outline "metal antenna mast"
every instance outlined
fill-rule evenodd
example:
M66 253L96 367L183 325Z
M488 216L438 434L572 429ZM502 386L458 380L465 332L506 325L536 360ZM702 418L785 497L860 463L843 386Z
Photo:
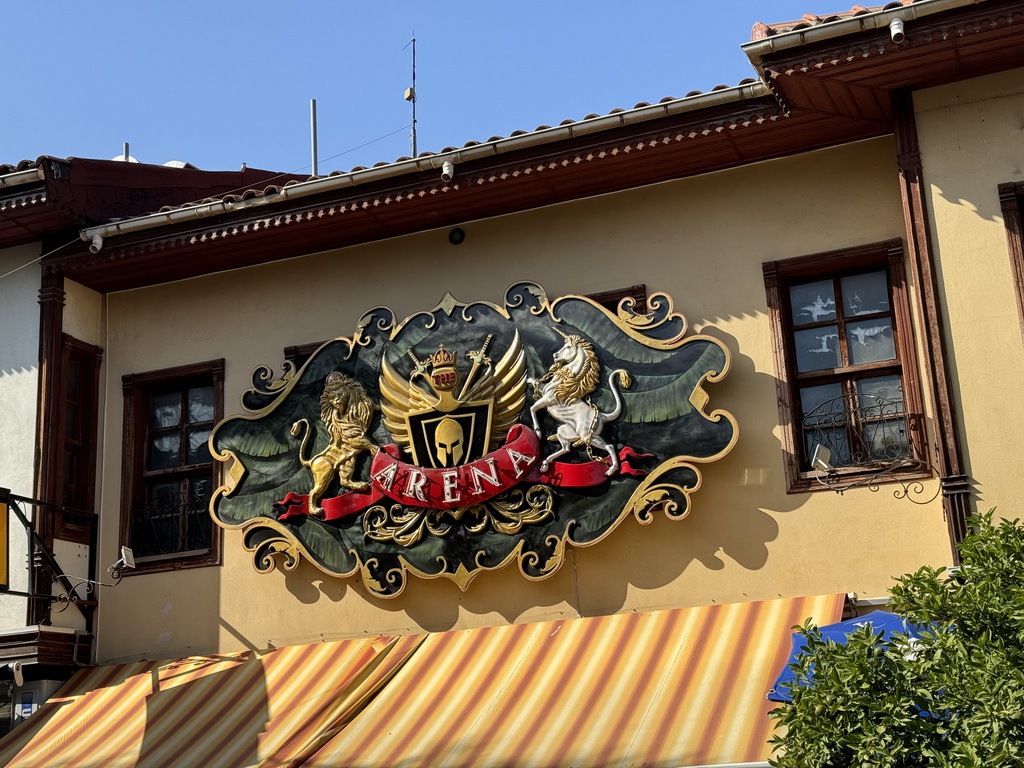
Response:
M411 103L412 109L411 138L411 150L413 159L417 156L416 111L416 93L415 89L416 73L416 39L414 35L411 41L412 53L412 84L410 88L406 89L404 98Z
M311 145L311 170L313 176L318 176L318 149L317 122L316 99L310 99L310 106Z

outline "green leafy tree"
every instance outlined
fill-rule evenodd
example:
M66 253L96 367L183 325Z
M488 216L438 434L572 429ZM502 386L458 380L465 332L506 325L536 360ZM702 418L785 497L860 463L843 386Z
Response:
M974 532L960 546L960 571L925 567L901 578L891 590L893 611L913 623L930 627L921 638L895 637L887 643L865 626L852 634L846 646L825 640L815 626L806 623L807 649L793 666L797 676L792 705L782 705L771 714L776 721L775 756L770 764L784 768L902 768L906 766L1003 768L1024 765L1024 527L1017 520L994 523L990 514L971 521Z

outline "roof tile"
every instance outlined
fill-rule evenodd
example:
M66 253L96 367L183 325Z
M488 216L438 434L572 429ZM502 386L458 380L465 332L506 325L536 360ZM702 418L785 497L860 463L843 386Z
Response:
M922 1L923 0L894 0L885 5L867 7L860 5L855 5L848 11L829 15L805 14L800 20L775 23L768 23L758 22L753 25L751 36L752 41L810 28L824 24L884 10L890 10Z

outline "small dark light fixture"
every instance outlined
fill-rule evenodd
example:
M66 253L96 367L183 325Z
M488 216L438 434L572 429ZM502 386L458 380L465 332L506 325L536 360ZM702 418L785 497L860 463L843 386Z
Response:
M466 235L463 229L458 227L451 230L448 235L449 242L453 245L460 245L465 241Z

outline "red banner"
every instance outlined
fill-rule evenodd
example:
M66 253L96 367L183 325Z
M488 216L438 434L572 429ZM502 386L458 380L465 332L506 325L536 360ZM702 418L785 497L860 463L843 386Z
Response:
M538 471L539 439L534 431L518 423L511 428L502 447L471 463L444 469L425 468L400 461L400 449L395 445L383 446L374 457L370 471L371 488L365 491L349 491L340 496L323 500L324 520L331 521L355 515L386 498L411 506L435 509L447 509L472 505L496 496L519 482L541 483L557 487L589 487L599 485L608 479L608 464L595 460L579 464L556 462L544 472ZM278 520L307 514L308 495L290 493L274 506L286 508ZM620 450L620 474L643 475L647 473L628 464L630 458L649 458L650 454L637 454L627 446Z
M375 455L370 471L371 484L385 495L405 505L435 509L445 509L475 504L497 495L524 479L539 459L539 442L536 433L518 423L510 429L504 446L469 464L443 469L435 469L416 466L400 461L397 445L386 446Z
M608 479L609 464L602 461L593 460L582 464L555 462L543 473L537 467L524 480L528 482L538 482L558 487L588 487L600 484ZM646 471L632 467L627 461L632 458L644 459L653 457L653 454L638 454L631 448L626 446L619 450L620 466L617 473L638 476L647 475Z
M385 498L384 494L372 487L367 491L349 491L337 497L323 499L322 504L324 512L323 519L329 521L337 520L357 514ZM283 500L274 504L275 507L286 507L285 511L279 515L278 519L282 520L308 514L308 495L303 494L289 493Z

